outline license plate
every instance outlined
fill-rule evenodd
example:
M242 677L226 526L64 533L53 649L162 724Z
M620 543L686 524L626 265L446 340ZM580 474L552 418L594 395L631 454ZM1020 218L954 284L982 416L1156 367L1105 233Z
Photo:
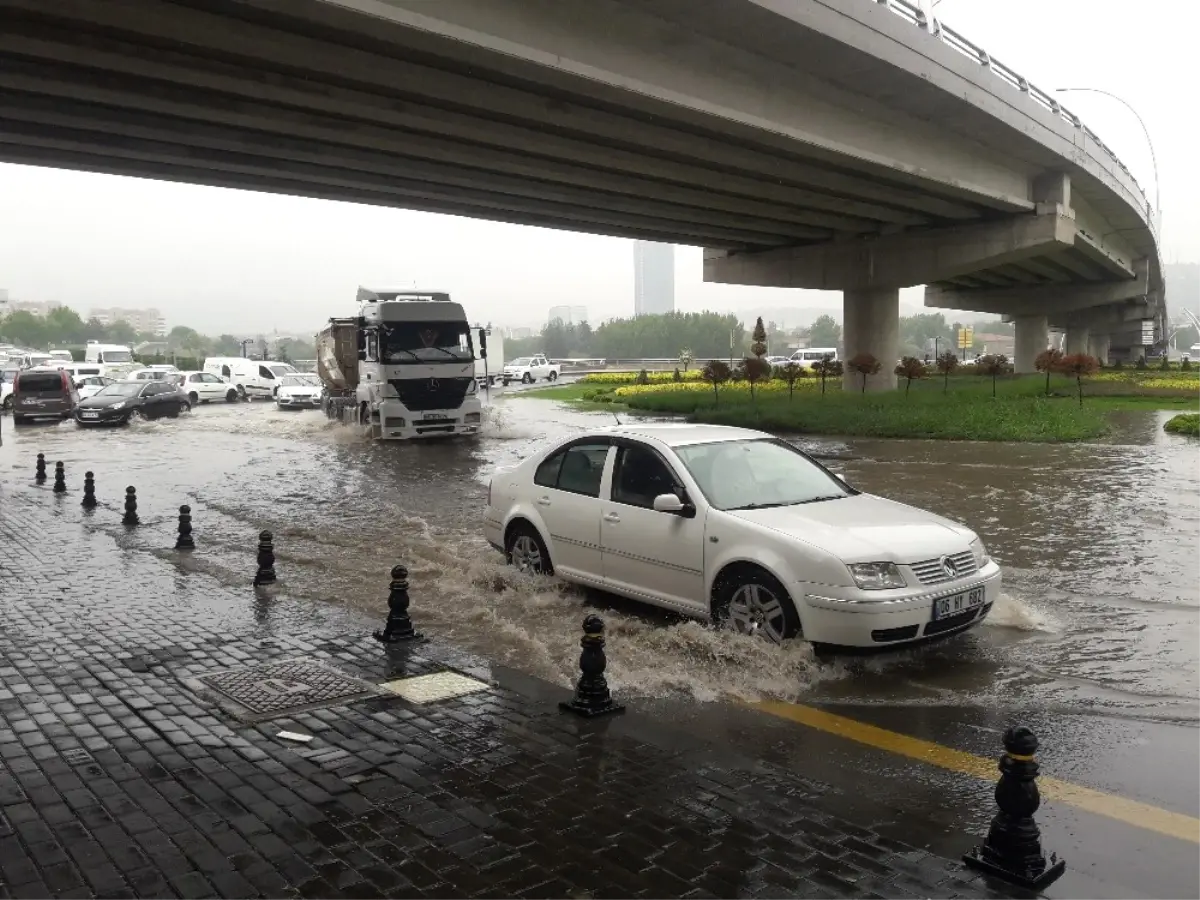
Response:
M432 413L434 414L426 414L423 418L427 421L447 420L448 416L441 414Z
M80 417L87 419L94 419L98 418L98 413L92 412L83 412Z
M969 591L945 597L939 598L934 602L932 619L937 620L944 619L977 608L983 604L985 592L981 586Z

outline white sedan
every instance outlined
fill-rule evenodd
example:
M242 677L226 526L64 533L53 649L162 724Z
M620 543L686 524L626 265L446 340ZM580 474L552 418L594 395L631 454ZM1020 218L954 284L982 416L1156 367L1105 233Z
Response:
M276 390L275 398L279 409L290 408L318 408L321 404L322 386L317 376L305 373L296 373L280 375L279 383Z
M485 538L520 570L548 574L714 622L777 643L797 636L819 644L867 647L897 645L965 630L984 620L1001 592L1001 572L973 531L941 516L856 490L789 443L759 431L711 425L647 424L606 428L574 436L492 476L484 518Z
M93 375L80 378L76 382L79 393L80 399L86 399L95 395L108 385L116 383L116 380L105 376Z

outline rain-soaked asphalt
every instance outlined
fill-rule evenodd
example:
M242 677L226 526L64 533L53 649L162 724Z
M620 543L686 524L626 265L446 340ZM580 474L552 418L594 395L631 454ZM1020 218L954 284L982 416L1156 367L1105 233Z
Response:
M267 404L207 405L180 419L110 431L81 431L71 423L15 429L4 419L0 464L9 471L30 467L38 450L64 463L76 479L93 467L100 497L116 501L126 484L137 485L142 517L169 518L180 503L191 503L199 548L193 566L241 583L257 530L275 531L278 572L290 593L381 612L385 608L387 568L399 560L410 567L416 620L425 631L484 656L515 681L531 676L565 685L576 671L579 612L583 600L607 607L610 682L631 702L682 729L833 782L860 784L863 796L911 809L929 824L922 838L940 853L960 851L960 832L985 830L991 801L978 780L821 732L745 705L763 699L813 706L979 756L994 757L1002 730L1019 719L1039 731L1044 773L1112 796L1112 809L1098 814L1051 801L1038 813L1048 847L1068 856L1070 873L1049 892L1053 896L1198 896L1198 843L1165 836L1146 825L1155 815L1123 811L1118 797L1194 818L1200 811L1200 590L1197 579L1200 511L1196 444L1161 433L1161 414L1130 415L1109 443L1080 445L954 444L922 441L814 440L803 442L858 487L960 519L978 531L1005 569L1005 595L986 624L967 635L924 648L862 658L816 660L806 645L772 648L631 604L515 577L479 536L478 515L488 472L498 464L517 460L548 439L604 422L605 416L510 394L494 396L483 438L473 442L416 444L372 443L313 412L279 411Z

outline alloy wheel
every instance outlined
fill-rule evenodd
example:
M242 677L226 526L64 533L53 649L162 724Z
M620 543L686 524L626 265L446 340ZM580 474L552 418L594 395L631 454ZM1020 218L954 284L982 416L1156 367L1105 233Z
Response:
M541 550L537 542L530 534L520 534L514 541L510 552L512 564L518 571L528 574L541 574L543 570L543 560Z
M786 619L782 601L766 586L755 583L741 585L732 595L729 604L729 621L738 633L761 638L776 644L781 643L786 633Z

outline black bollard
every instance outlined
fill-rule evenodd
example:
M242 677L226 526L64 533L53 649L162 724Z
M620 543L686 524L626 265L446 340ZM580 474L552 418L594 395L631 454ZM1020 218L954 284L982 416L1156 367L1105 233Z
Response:
M1052 854L1048 862L1042 849L1040 831L1032 817L1040 805L1040 795L1036 782L1039 766L1035 759L1038 741L1033 731L1024 725L1008 728L1003 737L1005 752L998 761L1001 776L995 789L995 799L1000 811L993 819L985 842L963 857L966 866L1033 890L1038 891L1057 880L1065 872L1065 861Z
M614 701L604 675L607 663L605 652L604 623L598 615L588 615L583 622L584 634L580 643L582 649L579 664L582 673L571 701L559 703L560 708L587 717L623 712L626 707Z
M36 459L36 466L35 479L38 484L44 483L47 478L45 458L43 453L38 453Z
M276 583L276 575L274 569L275 561L272 532L263 530L260 534L258 547L257 560L258 569L253 582L255 586L263 586Z
M195 548L195 543L192 536L191 513L190 505L181 505L179 509L178 537L175 545L175 549L180 550L191 550Z
M136 489L132 486L127 486L126 491L124 510L122 521L126 526L137 526L140 521L137 510Z
M54 493L63 493L67 492L67 488L65 480L65 470L64 465L61 461L55 462L55 473L53 489Z
M94 475L92 471L87 471L84 476L83 495L81 506L90 509L97 507L97 501L95 496Z
M392 568L388 600L389 611L384 630L374 632L372 637L381 642L390 643L420 641L424 640L424 636L414 630L408 611L411 602L408 591L408 569L402 565L397 565Z

